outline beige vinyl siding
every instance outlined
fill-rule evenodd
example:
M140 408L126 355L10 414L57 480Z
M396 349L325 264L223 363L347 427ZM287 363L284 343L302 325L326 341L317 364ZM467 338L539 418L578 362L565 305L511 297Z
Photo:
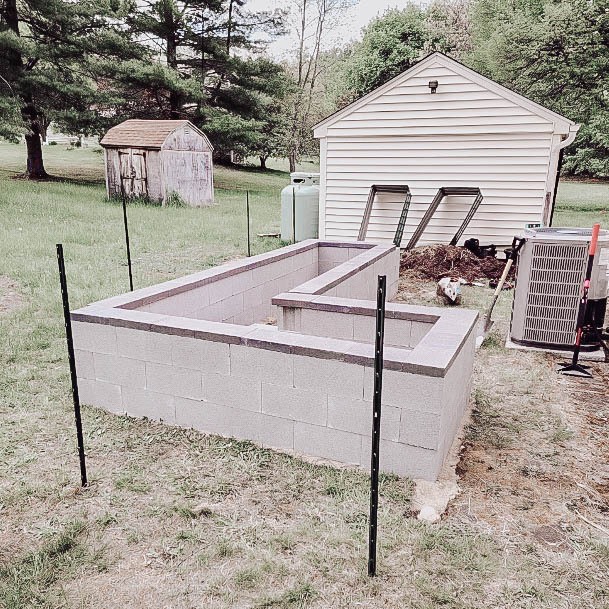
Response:
M527 223L540 222L546 187L551 138L549 134L511 135L475 140L459 136L417 137L392 136L348 139L328 135L327 140L325 194L325 234L328 239L356 238L371 184L409 184L413 195L403 241L405 245L440 186L476 186L482 189L484 200L462 239L474 236L484 241L506 243ZM473 199L449 197L442 203L419 243L448 242L460 224ZM392 242L402 203L394 194L377 197L368 231L368 239L383 242Z
M549 181L549 167L552 156L558 152L551 148L556 127L553 122L439 63L433 62L402 82L361 104L323 129L322 163L323 167L321 234L329 239L356 239L371 184L409 184L413 196L402 245L407 242L437 191L441 186L473 186L482 189L484 201L460 242L473 235L485 243L507 244L528 223L540 222ZM461 223L474 198L450 198L444 200L419 243L448 242ZM385 195L377 198L368 230L367 239L380 242L392 242L402 203L398 195ZM434 95L429 92L428 81L439 80L438 92Z

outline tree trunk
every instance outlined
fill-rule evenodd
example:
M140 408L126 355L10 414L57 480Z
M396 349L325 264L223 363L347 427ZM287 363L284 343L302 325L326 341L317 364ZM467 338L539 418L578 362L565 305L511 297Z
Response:
M44 168L42 149L41 134L46 132L46 123L41 118L33 103L33 99L28 95L23 95L21 98L24 105L21 109L22 117L29 127L29 131L25 136L27 151L27 167L26 174L29 178L36 179L49 177ZM10 30L19 38L19 14L17 0L5 0L3 9L0 15ZM6 75L10 78L19 79L24 70L24 63L20 50L14 50L6 54L10 70Z
M230 55L231 43L232 25L233 26L232 20L233 6L233 0L229 0L228 15L227 30L226 45L226 49L227 57L231 56Z
M262 155L259 157L260 161L260 167L262 170L266 170L267 168L266 163L267 157Z
M177 72L178 65L177 62L177 31L178 25L176 22L174 14L174 4L170 1L162 3L162 10L163 22L165 27L166 57L168 67ZM170 118L175 120L180 118L181 102L181 96L175 90L171 90L169 94Z
M44 167L42 152L42 144L40 134L32 132L32 131L25 135L27 151L27 176L32 179L43 179L48 177Z
M21 110L22 117L30 129L25 135L27 154L27 166L26 173L29 178L34 179L43 179L48 177L44 167L42 151L42 142L41 138L44 127L44 117L40 115L35 106L32 98L28 97L26 104Z
M292 173L296 171L296 153L293 151L291 151L288 156L289 162L289 169L290 173Z

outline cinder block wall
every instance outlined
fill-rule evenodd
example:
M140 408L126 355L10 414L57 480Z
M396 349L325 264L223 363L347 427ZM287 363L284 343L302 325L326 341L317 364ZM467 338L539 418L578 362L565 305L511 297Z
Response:
M153 419L210 433L252 440L268 447L321 457L368 468L370 456L373 371L369 366L247 346L93 323L74 322L74 332L80 393L83 402L100 406L112 412ZM472 334L444 378L387 370L384 375L381 465L384 471L432 480L436 478L467 400L467 380L474 344Z
M289 290L300 284L310 280L318 275L318 248L314 247L282 259L265 264L253 270L244 270L197 288L166 298L161 299L138 309L147 312L247 325L259 321L277 313L271 303L272 297L278 293Z
M320 336L366 343L374 342L376 327L376 321L372 309L368 315L352 313L346 310L332 311L316 308L279 307L278 318L279 329L309 335ZM398 319L386 318L385 323L385 346L411 349L415 347L433 326L433 322L405 319Z
M373 376L373 314L377 274L387 274L389 286L397 287L399 255L397 248L307 242L102 301L72 313L81 401L119 413L146 417L211 433L252 440L266 446L330 459L367 468L369 463ZM384 471L433 480L437 475L468 401L477 313L391 304L389 310L385 358L381 466ZM268 313L272 297L297 283L293 289L274 302L281 307L280 328L247 324ZM321 263L329 270L317 277Z

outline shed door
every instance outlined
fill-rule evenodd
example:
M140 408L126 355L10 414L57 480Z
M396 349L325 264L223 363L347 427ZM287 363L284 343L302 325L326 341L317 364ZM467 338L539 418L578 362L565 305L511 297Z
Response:
M143 197L147 196L146 154L145 151L128 149L119 151L119 157L121 180L122 190L127 197Z

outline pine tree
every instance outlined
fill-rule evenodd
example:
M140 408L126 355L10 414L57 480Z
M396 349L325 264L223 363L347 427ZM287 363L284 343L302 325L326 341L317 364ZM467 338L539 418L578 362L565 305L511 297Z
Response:
M141 105L149 117L180 119L187 118L205 130L215 146L217 156L227 159L232 151L242 156L252 153L263 125L268 96L273 96L275 79L281 74L281 68L277 64L254 55L254 34L261 31L277 32L281 22L281 12L248 13L242 0L145 0L137 4L137 9L126 21L134 41L142 41L156 57L158 65L155 70L129 75L129 80L124 80L124 87L134 89L151 103Z
M133 58L133 49L116 21L126 9L121 0L84 0L77 2L66 0L4 0L0 13L0 70L3 86L0 101L0 128L3 134L15 136L19 131L25 136L27 151L26 176L36 179L48 177L44 167L41 142L51 121L85 132L94 128L100 117L94 110L96 104L112 96L103 86L113 75L118 58Z

